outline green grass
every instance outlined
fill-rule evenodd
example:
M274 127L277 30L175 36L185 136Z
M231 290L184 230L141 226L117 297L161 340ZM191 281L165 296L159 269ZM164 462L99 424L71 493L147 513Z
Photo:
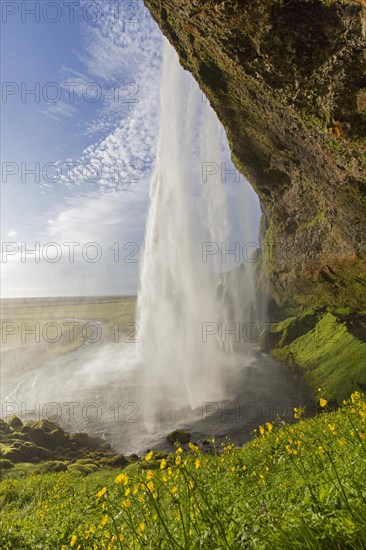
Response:
M279 343L280 348L272 350L272 355L278 360L288 363L296 363L305 373L305 377L312 388L325 387L328 397L334 398L339 402L350 395L354 388L366 383L366 345L347 330L346 323L339 321L332 313L327 313L318 321L312 329L292 340L287 345L283 345L284 341L292 323L296 321L294 317L277 325L277 332L283 331L282 339Z
M205 454L193 445L187 453L179 449L163 460L151 453L140 463L129 466L120 472L102 471L83 477L68 472L36 475L33 466L20 465L4 472L0 498L2 513L0 528L0 548L5 549L111 549L238 549L365 549L366 533L366 441L365 436L366 400L356 392L341 408L295 424L261 427L257 436L239 450L229 443L220 453ZM295 411L296 417L301 416L302 411Z

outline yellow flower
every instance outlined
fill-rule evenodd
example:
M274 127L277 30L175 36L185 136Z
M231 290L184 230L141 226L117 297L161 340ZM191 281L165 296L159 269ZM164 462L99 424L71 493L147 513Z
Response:
M107 491L107 488L105 487L103 487L96 495L99 499L102 498Z
M165 458L163 459L162 460L160 464L160 469L162 470L166 468L167 464L167 460Z
M127 485L128 483L128 476L126 474L122 473L115 478L115 482L116 484L120 484Z
M133 495L134 495L138 493L139 489L137 485L135 485L133 491Z
M71 538L70 543L70 547L72 547L76 544L77 538L76 534L75 536L74 534Z
M326 399L322 398L320 398L319 403L322 408L326 407L326 406L328 402Z
M180 465L182 460L181 457L182 456L177 456L175 459L175 461L176 465Z
M261 435L262 436L263 436L265 432L265 428L263 426L259 426L259 431Z
M360 400L361 396L361 394L357 391L356 391L352 393L351 398L352 403L354 404Z
M320 453L322 454L325 453L325 450L323 446L319 446L318 448Z
M183 450L180 446L176 451L176 454L179 454L183 452Z
M193 489L194 485L194 482L190 480L188 483L188 485L189 489Z
M130 495L131 491L130 487L129 489L128 487L125 492L125 495L126 497Z
M149 481L147 484L147 488L151 491L154 489L154 485L153 481Z
M155 475L153 470L148 470L147 473L146 477L148 481L154 478L154 474Z
M123 501L122 502L123 507L128 508L130 507L131 503L129 499L126 499Z
M273 428L273 426L270 422L266 422L266 425L269 432L271 432Z
M145 523L143 522L141 522L138 529L141 533L142 532L145 530Z
M147 462L151 460L153 457L153 453L151 450L145 457L145 461Z
M195 464L195 468L198 469L200 467L201 463L201 461L197 458L196 457Z
M178 492L178 489L175 485L171 490L172 493L175 494Z
M340 439L339 442L339 444L341 447L345 445L346 443L347 442L343 439Z
M198 446L197 446L190 442L188 445L191 450L195 452L199 452L199 450Z
M158 496L158 493L155 491L153 491L152 495L154 500L157 500Z
M94 533L96 529L95 525L93 524L92 523L89 527L89 531L90 533Z
M242 468L243 471L246 471L247 470L247 466L245 464Z
M102 519L98 526L100 529L104 527L108 521L108 515L104 515Z
M328 426L329 428L332 433L335 433L336 427L336 425L334 424L328 424Z

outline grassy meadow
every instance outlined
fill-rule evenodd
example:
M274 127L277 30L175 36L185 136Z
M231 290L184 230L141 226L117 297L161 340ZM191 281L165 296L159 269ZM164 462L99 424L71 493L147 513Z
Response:
M366 398L356 391L338 410L328 411L328 403L319 392L319 402L324 412L310 419L301 420L303 410L293 410L297 424L265 424L243 448L236 448L230 443L208 454L191 442L185 451L178 445L175 453L165 455L151 452L139 461L118 470L99 469L88 474L74 472L40 473L39 465L21 464L2 470L0 502L2 513L0 525L0 547L5 550L98 549L252 549L364 549L366 539Z

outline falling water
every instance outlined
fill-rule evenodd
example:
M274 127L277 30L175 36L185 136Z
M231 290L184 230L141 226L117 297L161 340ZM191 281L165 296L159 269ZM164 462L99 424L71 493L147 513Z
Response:
M245 272L245 287L243 292L243 279L238 286L239 268L230 273L221 275L213 272L220 261L205 261L205 243L229 243L231 231L227 192L221 181L220 172L203 178L205 163L211 162L210 172L222 164L222 131L217 117L190 74L183 70L172 47L165 42L161 86L161 107L157 159L151 183L151 202L145 240L145 250L138 304L139 346L138 352L144 368L144 392L143 399L145 418L153 421L166 414L174 407L197 407L204 401L212 401L223 397L223 376L229 365L233 346L225 344L220 323L232 324L236 321L248 320L253 310L254 284L248 268Z

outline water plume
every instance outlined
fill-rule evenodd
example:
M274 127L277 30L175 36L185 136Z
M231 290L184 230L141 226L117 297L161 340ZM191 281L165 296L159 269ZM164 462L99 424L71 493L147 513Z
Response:
M137 352L143 368L143 394L142 399L145 421L152 424L174 408L188 407L196 408L206 401L222 399L224 390L223 377L229 366L231 356L234 352L233 346L227 346L221 330L222 324L248 320L253 313L255 291L249 263L239 274L245 281L243 293L243 279L238 287L235 275L214 273L220 263L223 271L222 259L219 254L216 261L208 262L203 254L204 243L229 244L231 237L228 194L221 180L221 170L215 170L204 178L203 166L209 162L220 168L222 164L222 129L214 112L190 74L181 68L175 52L166 40L164 47L161 87L161 109L156 162L151 184L151 202L145 238L145 249L138 302L139 343Z

